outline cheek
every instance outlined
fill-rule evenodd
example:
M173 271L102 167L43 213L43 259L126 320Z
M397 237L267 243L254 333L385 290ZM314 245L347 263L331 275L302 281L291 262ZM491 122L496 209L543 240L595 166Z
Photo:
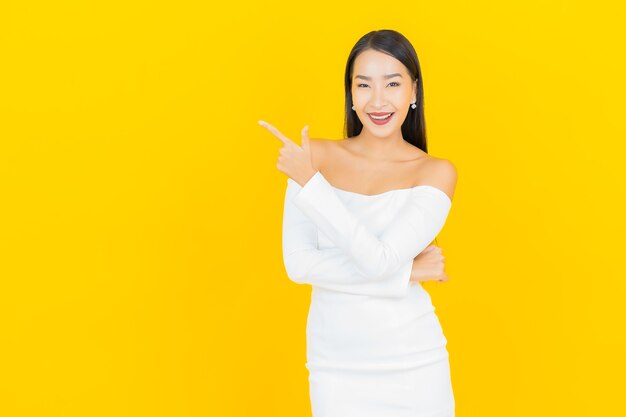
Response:
M395 99L402 101L406 101L410 100L411 92L406 90L396 90L396 91L393 95Z
M352 93L353 100L354 102L361 101L366 101L367 99L367 94L365 91L356 89Z

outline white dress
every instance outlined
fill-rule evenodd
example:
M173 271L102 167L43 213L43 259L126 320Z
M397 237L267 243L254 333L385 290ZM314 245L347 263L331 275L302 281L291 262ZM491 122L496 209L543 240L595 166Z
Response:
M313 285L306 332L310 396L313 417L454 417L455 403L451 381L447 343L429 295L420 284L409 282L413 259L433 241L445 223L452 201L441 189L428 185L419 185L412 188L391 190L380 194L367 195L334 188L319 171L302 187L288 177L283 217L283 258L288 278L297 283Z

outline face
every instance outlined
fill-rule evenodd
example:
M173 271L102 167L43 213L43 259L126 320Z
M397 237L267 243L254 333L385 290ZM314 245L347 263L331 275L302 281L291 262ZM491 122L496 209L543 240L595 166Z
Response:
M405 66L397 59L385 53L374 50L368 49L357 56L354 62L351 87L354 109L364 128L373 135L380 137L387 137L396 132L401 131L401 127L410 109L410 104L416 102L417 82L413 81ZM375 117L380 118L392 114L386 119L376 121Z

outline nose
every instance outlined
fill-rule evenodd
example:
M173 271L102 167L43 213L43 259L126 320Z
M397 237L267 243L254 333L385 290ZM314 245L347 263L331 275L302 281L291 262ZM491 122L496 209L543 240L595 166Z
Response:
M377 109L380 109L385 105L386 101L386 96L385 91L383 86L382 88L378 88L374 89L374 92L372 98L372 106Z

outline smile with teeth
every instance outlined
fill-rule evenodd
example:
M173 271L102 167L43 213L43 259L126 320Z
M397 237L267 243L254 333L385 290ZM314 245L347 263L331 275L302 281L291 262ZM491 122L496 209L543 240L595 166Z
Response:
M390 113L384 116L375 116L371 114L369 114L370 117L377 120L383 120L388 118L394 113Z

